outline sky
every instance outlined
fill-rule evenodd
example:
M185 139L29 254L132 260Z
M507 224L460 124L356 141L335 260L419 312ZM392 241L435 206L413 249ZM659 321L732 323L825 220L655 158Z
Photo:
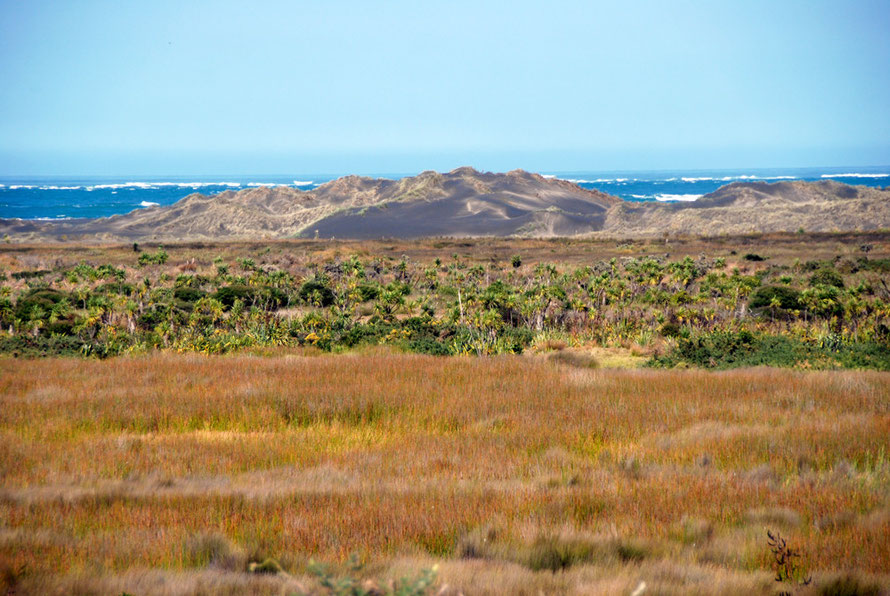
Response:
M24 1L0 0L0 175L126 175L355 173L412 172L469 165L488 170L585 171L880 165L890 163L890 1L725 1L521 2L320 1Z

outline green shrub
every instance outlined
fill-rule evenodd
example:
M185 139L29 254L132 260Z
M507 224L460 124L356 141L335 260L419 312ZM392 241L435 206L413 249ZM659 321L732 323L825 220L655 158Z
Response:
M145 266L151 264L155 264L162 265L166 263L168 259L168 255L163 247L159 247L158 251L151 253L144 252L139 254L138 262L139 266Z
M681 333L682 328L678 323L672 322L665 322L661 327L661 334L665 337L678 337Z
M772 308L774 300L778 301L778 308L787 311L792 310L796 310L800 308L800 292L792 288L784 286L765 286L758 289L752 296L749 303L751 309Z
M28 335L16 335L14 336L0 336L0 353L11 354L24 357L69 356L79 356L83 354L85 343L80 338L72 336L47 336L43 335L35 337Z
M866 257L861 257L857 259L857 265L860 270L875 271L885 273L890 273L890 258L878 259L869 259Z
M335 302L335 297L333 292L324 281L318 278L314 278L304 282L300 288L299 293L300 299L307 303L323 307L331 306Z
M818 285L803 291L800 296L802 305L809 313L826 318L837 316L842 316L844 312L843 299L843 291L836 287L829 285Z
M35 308L42 313L43 320L48 317L53 307L65 300L70 300L70 295L65 292L48 288L37 288L29 291L19 298L14 309L13 314L15 318L28 321L35 312Z
M822 268L812 275L809 280L810 286L820 286L818 285L830 286L838 288L844 288L844 282L842 276L834 268Z
M207 293L201 290L189 287L178 287L173 291L174 299L176 300L188 303L192 303L196 302L205 296Z
M48 335L74 335L74 321L70 318L65 319L59 319L53 322L47 322L43 328L42 331Z
M252 303L254 298L254 293L252 288L242 284L232 284L218 289L213 295L216 300L223 304L226 309L232 308L236 300L240 300L244 303L248 305Z
M364 283L356 285L356 290L362 302L366 302L377 299L380 293L381 289L380 285L375 283Z
M448 356L450 352L446 343L437 340L430 337L422 337L415 339L409 340L407 346L409 350L416 353L438 356Z
M401 281L393 281L385 286L385 290L399 296L405 297L411 294L412 288L409 284Z
M288 296L282 289L272 286L262 286L255 292L254 301L267 310L274 310L283 306L289 302Z
M169 315L169 308L162 305L155 305L155 306L143 312L137 319L137 325L143 329L152 329L167 319Z
M756 334L745 331L733 332L715 332L679 338L678 344L668 355L656 357L649 361L649 366L660 367L673 367L681 364L699 367L720 369L755 366L795 367L805 363L809 368L826 369L842 368L890 370L890 345L879 342L862 342L856 343L834 342L817 344L807 343L793 337Z
M14 279L20 280L40 278L52 272L48 270L34 270L32 271L21 271L12 273L11 276Z
M107 282L96 287L94 291L100 293L115 295L129 296L134 292L134 287L130 284L119 282Z
M342 333L338 338L338 342L346 347L354 347L366 344L377 344L381 338L389 334L391 330L395 328L393 325L384 323L368 323L366 324L357 324Z

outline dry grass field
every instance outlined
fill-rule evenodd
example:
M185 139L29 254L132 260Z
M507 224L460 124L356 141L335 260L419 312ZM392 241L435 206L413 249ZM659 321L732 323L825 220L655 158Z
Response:
M840 256L859 255L860 245L872 245L871 256L880 258L890 255L890 235L886 232L854 232L850 233L762 234L717 236L711 238L672 236L661 239L556 238L551 239L489 238L456 239L446 238L367 240L286 240L264 239L254 242L202 242L162 243L174 262L211 263L216 256L228 261L243 256L255 257L258 263L274 263L283 254L292 260L317 262L349 256L431 261L437 257L446 258L453 254L468 262L508 261L513 254L520 252L525 262L535 263L556 261L565 266L574 266L602 259L670 255L675 258L719 254L735 250L740 254L751 252L768 255L773 263L787 264L796 259L830 259ZM131 264L134 259L131 244L92 244L65 242L42 244L0 244L0 266L38 268L52 268L96 260L117 265ZM158 243L139 243L144 251L156 250Z
M439 358L374 351L342 355L295 351L273 355L207 356L163 354L109 360L0 358L0 561L9 593L59 594L304 593L321 589L309 570L310 559L329 564L332 573L346 573L346 559L354 552L366 566L357 575L378 585L437 566L434 593L453 594L644 593L829 593L836 578L852 576L860 590L889 585L890 571L890 374L874 372L802 372L759 368L726 372L586 369L533 355L480 358ZM813 577L809 587L777 582L766 531L779 532L796 551L795 578ZM285 569L279 574L247 574L248 565L272 557Z

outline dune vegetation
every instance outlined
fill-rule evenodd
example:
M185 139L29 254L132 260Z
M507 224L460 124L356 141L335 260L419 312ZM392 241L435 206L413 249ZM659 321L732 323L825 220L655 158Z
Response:
M827 237L838 253L820 259L803 238L797 240L797 254L789 259L719 244L695 255L654 242L641 251L629 245L621 256L613 243L565 242L587 258L561 263L561 244L553 241L551 255L522 256L523 242L500 241L516 252L489 257L485 244L455 243L468 251L442 249L425 257L379 255L360 243L341 245L323 242L239 247L234 252L220 245L197 249L134 246L131 252L92 250L86 259L79 250L46 251L43 260L39 253L7 251L0 291L0 352L22 355L78 354L101 357L155 351L222 353L248 348L313 346L325 351L342 351L369 345L390 345L411 352L441 355L521 353L530 347L561 344L577 348L624 348L649 357L649 366L724 368L762 364L811 368L857 368L890 369L890 289L886 284L890 258L885 235Z
M0 376L0 582L15 594L422 593L436 594L643 593L877 594L890 583L890 386L886 339L888 238L875 234L736 238L629 244L609 241L429 240L405 244L306 242L234 245L17 247L0 249L4 306Z

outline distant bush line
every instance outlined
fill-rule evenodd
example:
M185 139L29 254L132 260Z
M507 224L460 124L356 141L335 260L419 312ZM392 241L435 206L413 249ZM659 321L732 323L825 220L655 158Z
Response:
M129 264L86 263L60 268L0 272L0 352L24 357L66 355L101 357L152 350L222 353L253 347L311 346L326 352L378 345L437 356L518 353L553 338L575 346L635 347L652 356L650 366L722 368L763 365L809 368L869 368L888 370L890 335L890 290L886 282L890 259L857 258L777 264L765 254L674 259L649 257L616 259L567 268L555 263L527 263L518 253L501 262L471 263L455 255L424 262L352 255L298 266L290 255L282 254L275 260L268 250L248 258L197 263L194 258L174 260L162 247L154 252L132 252Z

